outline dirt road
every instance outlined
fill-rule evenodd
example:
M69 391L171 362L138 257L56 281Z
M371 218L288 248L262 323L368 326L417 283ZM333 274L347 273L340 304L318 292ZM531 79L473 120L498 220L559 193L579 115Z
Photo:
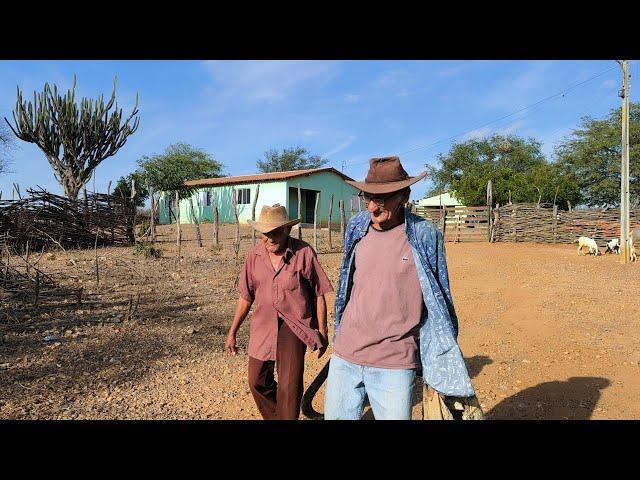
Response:
M224 247L212 248L210 225L204 225L205 247L198 249L188 226L179 261L171 226L161 228L163 258L143 260L132 255L133 248L107 248L98 250L102 281L96 286L94 251L70 251L46 255L39 264L45 271L65 273L65 285L84 288L85 298L80 307L72 300L53 307L2 303L0 358L0 418L174 419L260 419L246 384L246 349L237 357L224 356L222 348L237 296L233 285L239 268L231 246L232 229L223 230ZM640 392L640 263L622 266L616 256L577 256L574 246L521 244L447 244L447 255L454 298L460 322L459 341L480 400L489 419L640 419L640 405L635 400ZM334 283L342 254L329 252L323 238L320 248L320 260ZM308 384L326 361L309 352L305 377ZM125 320L129 299L140 293L140 303L132 321ZM251 243L249 231L244 229L241 257ZM323 387L314 401L315 409L322 411ZM246 324L240 333L240 344L246 348ZM418 395L413 418L420 418Z

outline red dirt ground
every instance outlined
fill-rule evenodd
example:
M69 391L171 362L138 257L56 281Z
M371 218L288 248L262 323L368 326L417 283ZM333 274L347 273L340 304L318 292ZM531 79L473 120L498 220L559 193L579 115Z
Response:
M96 287L94 251L72 251L47 254L38 265L47 272L59 272L76 278L64 279L65 285L85 288L86 296L82 306L70 302L53 307L3 303L0 330L0 419L36 418L147 419L169 418L260 419L246 384L246 350L236 357L226 357L222 349L237 297L233 286L239 267L232 256L233 227L222 227L223 247L213 249L211 225L204 225L205 247L196 247L192 227L186 227L181 260L177 261L173 226L161 227L163 258L157 260L134 257L132 248L99 248L101 283ZM479 398L489 419L640 419L640 339L640 263L621 265L617 256L577 256L576 246L496 243L446 244L453 294L460 322L459 340ZM335 285L341 253L328 253L324 231L320 244L320 260ZM305 380L309 384L329 356L318 360L309 352ZM122 319L130 296L140 292L141 300L134 319ZM240 258L251 244L250 231L244 228ZM322 411L323 387L314 400L315 409ZM419 388L413 418L421 418ZM241 329L240 342L246 348L247 324ZM56 341L44 342L44 335L58 335ZM310 231L303 231L305 241L313 238Z

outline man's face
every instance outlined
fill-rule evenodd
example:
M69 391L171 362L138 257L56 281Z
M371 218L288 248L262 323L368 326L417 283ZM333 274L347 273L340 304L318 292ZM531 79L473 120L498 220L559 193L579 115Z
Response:
M287 242L291 229L290 225L289 227L281 227L277 229L262 235L262 239L264 243L267 250L271 253L277 253L285 249Z
M370 214L372 222L376 225L382 224L398 217L402 212L402 204L406 203L409 194L404 190L383 195L369 194L363 194L364 201Z

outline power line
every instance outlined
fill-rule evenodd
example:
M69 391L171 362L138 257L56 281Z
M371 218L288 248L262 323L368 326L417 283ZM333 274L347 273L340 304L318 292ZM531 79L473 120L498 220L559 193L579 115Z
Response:
M430 144L416 147L398 154L398 155L402 155L437 145L444 142L472 132L479 129L513 116L526 110L531 109L545 102L558 97L564 97L568 92L597 78L607 73L616 68L616 65L599 73L583 81L573 82L566 87L561 91L537 101L532 104L496 119L458 134L442 139ZM349 165L356 165L368 162L368 160L361 162L354 162ZM525 118L526 115L521 117L521 118Z

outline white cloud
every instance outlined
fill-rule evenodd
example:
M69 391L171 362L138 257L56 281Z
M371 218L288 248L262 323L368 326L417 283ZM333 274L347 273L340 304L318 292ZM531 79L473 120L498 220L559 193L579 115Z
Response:
M359 101L361 97L361 95L357 94L346 94L344 97L344 101L347 103L355 103Z
M611 89L616 87L619 83L614 80L610 79L608 79L601 83L601 88Z
M473 139L480 139L485 137L491 132L491 128L487 126L488 127L484 127L477 129L473 130L469 132L462 137L462 141L465 141Z
M379 75L376 79L373 80L372 85L374 88L385 91L386 95L392 94L398 96L409 96L411 93L411 89L415 84L416 79L415 79L414 75L404 70L387 70Z
M312 61L276 61L263 60L259 61L204 61L204 67L214 79L217 85L208 88L210 93L220 93L224 96L240 96L250 101L277 101L285 98L297 89L307 85L311 82L324 82L330 80L336 73L337 64L332 62Z
M512 134L522 127L527 123L522 120L518 120L518 121L504 127L495 130L494 134L504 135L508 135Z
M317 135L320 133L319 130L317 130L307 129L302 132L302 135L306 137L312 137Z
M345 141L341 143L337 146L321 155L323 157L329 157L336 154L350 146L352 144L356 137L352 135L348 137Z
M485 108L496 109L506 109L511 110L523 107L537 99L543 89L548 85L549 71L554 62L546 61L532 61L527 63L529 66L514 77L501 82L495 85L488 93L479 96L479 105Z

